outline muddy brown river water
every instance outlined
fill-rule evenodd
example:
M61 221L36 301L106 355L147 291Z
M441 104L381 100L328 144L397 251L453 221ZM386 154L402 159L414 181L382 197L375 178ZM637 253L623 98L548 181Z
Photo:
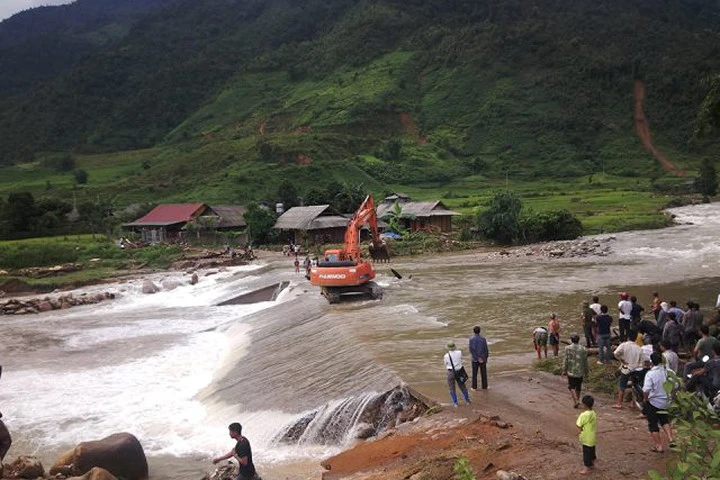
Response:
M489 382L503 371L528 369L533 358L530 336L533 327L546 324L550 312L558 313L564 337L579 329L580 303L596 294L615 311L618 291L627 290L647 306L655 289L666 299L683 303L692 297L708 312L720 292L720 204L673 209L681 225L658 231L639 231L613 235L610 255L568 259L533 256L509 257L483 252L395 259L391 266L404 276L396 280L386 264L376 267L386 295L382 301L359 301L330 306L307 281L293 273L291 261L279 259L262 266L241 267L202 278L197 286L185 285L153 295L141 295L142 279L98 288L119 293L116 302L31 316L4 318L0 324L0 361L5 368L0 385L0 407L16 440L8 456L34 452L48 465L58 453L78 443L120 431L132 432L142 441L151 465L151 479L197 480L210 468L209 458L233 447L225 428L231 421L242 421L265 479L317 477L319 460L352 444L352 434L328 439L309 438L297 445L278 445L276 439L285 426L305 412L320 408L329 415L344 398L364 399L404 381L439 402L448 402L441 359L446 341L453 340L467 352L467 340L473 325L480 324L490 343ZM216 306L240 294L283 280L291 283L276 301L247 305ZM188 280L181 272L153 275L158 283L168 279Z

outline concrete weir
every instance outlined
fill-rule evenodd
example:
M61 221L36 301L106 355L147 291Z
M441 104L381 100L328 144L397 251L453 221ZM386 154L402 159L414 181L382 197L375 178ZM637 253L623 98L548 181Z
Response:
M218 306L235 305L250 304L268 301L275 301L280 293L289 286L290 282L288 281L282 281L268 286L253 290L253 291L244 293L233 298L219 303Z

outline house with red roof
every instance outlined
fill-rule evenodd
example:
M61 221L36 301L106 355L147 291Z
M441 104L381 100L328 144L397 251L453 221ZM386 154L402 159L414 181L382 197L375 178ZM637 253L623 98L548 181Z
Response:
M222 231L243 230L246 226L244 215L246 208L242 206L223 206L211 207L204 203L187 203L185 204L161 204L142 217L130 223L125 223L123 227L140 233L143 241L149 243L156 243L180 241L186 238L190 229L197 230L199 235L200 230Z

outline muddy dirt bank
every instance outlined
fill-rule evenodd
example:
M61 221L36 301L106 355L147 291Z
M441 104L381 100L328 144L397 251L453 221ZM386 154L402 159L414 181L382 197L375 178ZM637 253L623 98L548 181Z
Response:
M582 467L581 452L574 423L580 410L572 408L564 379L540 372L511 372L490 379L490 390L471 393L472 406L461 406L457 409L447 408L441 413L405 426L379 440L362 443L323 462L326 469L322 479L441 480L454 478L453 466L458 458L467 457L478 479L494 479L498 470L518 472L528 479L566 479L581 478L578 472ZM597 469L587 478L614 480L618 478L645 478L649 469L662 471L671 454L658 454L648 451L651 444L646 421L637 417L637 412L628 410L617 411L611 408L613 399L603 394L595 394L598 419Z

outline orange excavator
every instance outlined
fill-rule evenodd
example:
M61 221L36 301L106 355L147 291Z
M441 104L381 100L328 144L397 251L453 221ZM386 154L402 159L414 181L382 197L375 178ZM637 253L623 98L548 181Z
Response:
M325 250L323 259L316 266L311 268L310 282L321 287L321 292L331 304L339 302L342 295L349 294L364 295L376 299L381 299L383 295L382 289L373 281L375 274L371 261L361 259L360 248L360 230L365 224L369 225L372 243L369 250L372 259L389 261L389 253L379 237L376 212L373 197L369 194L349 221L344 238L344 244L342 249Z

